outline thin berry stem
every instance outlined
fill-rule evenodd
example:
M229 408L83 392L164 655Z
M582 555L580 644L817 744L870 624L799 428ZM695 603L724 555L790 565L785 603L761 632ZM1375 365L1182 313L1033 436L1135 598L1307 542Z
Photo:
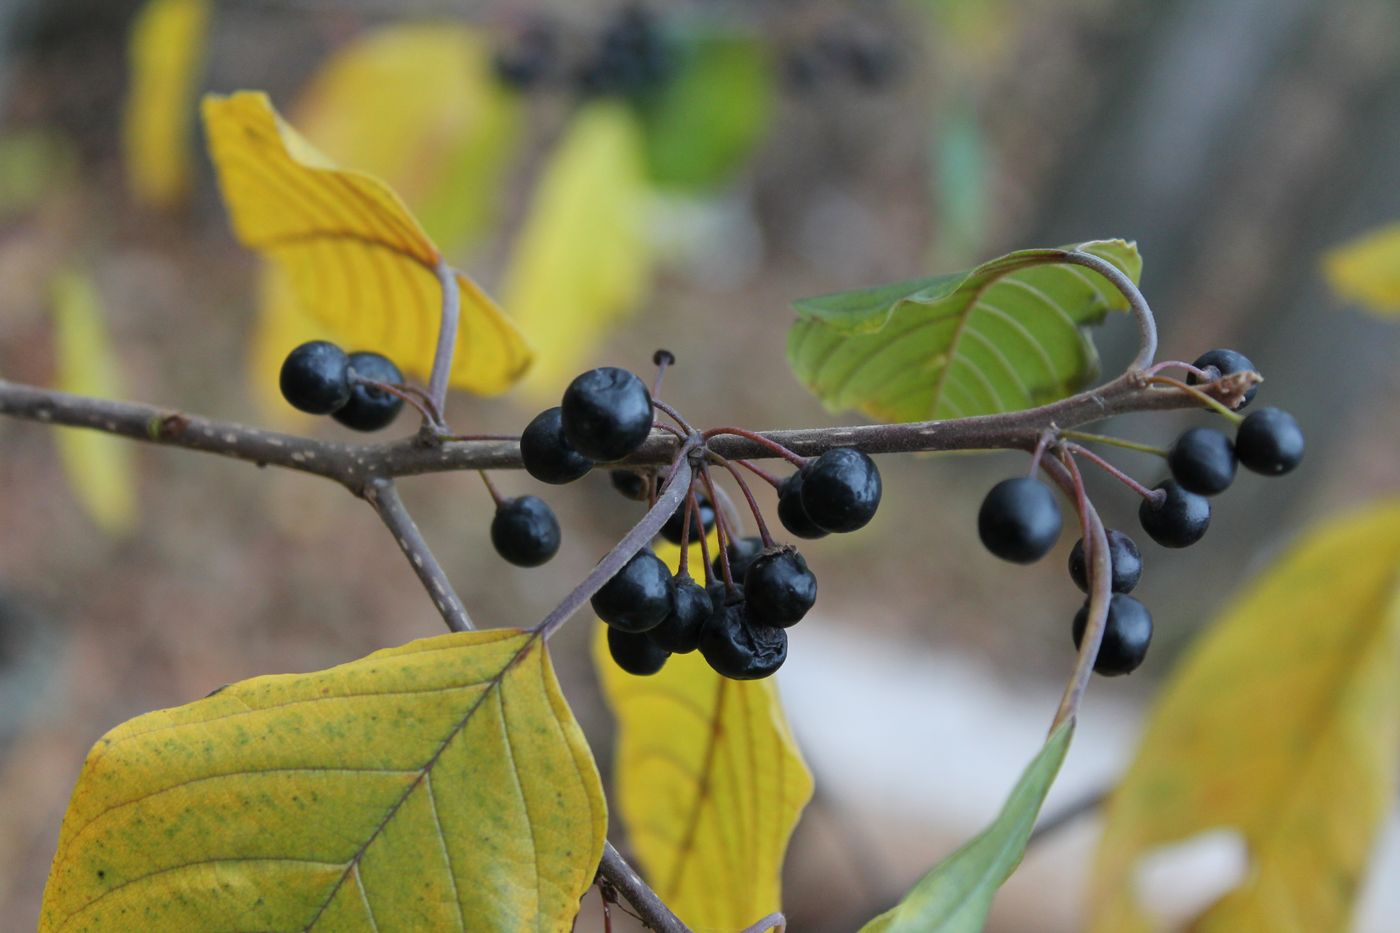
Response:
M659 349L653 353L653 363L657 368L651 389L651 395L654 401L659 398L663 377L668 367L675 363L675 356L671 351L664 349Z
M784 479L758 466L750 460L744 459L739 459L733 461L751 472L771 485L776 489L780 489L784 481Z
M478 470L478 474L497 508L501 507L504 501L493 482L489 477L485 470Z
M705 431L703 437L708 441L719 436L728 435L739 437L759 445L770 452L787 460L799 469L806 465L806 460L780 443L758 433L735 427L718 427Z
M677 409L665 402L653 397L652 402L653 407L662 412L674 420L679 427L685 432L684 436L695 433L695 428L681 415Z
M364 496L390 531L450 630L457 632L472 630L474 626L462 602L402 501L392 480L376 479L365 485Z
M1078 444L1071 442L1065 445L1066 449L1076 455L1084 457L1131 489L1155 507L1161 504L1165 497L1165 492L1161 490L1150 490L1120 470L1108 461L1090 450Z
M1201 369L1192 364L1177 360L1160 361L1143 371L1145 376L1154 376L1168 370L1181 370L1205 382L1213 382L1220 378L1221 374L1217 368Z
M437 343L429 381L428 394L438 412L445 412L446 399L456 345L460 314L461 295L455 272L444 258L440 258L434 270L440 285L442 301Z
M1194 386L1189 385L1179 380L1169 377L1154 375L1147 380L1153 384L1166 385L1177 389L1195 398L1217 413L1225 417L1237 426L1243 421L1243 417L1206 393Z
M1112 436L1078 431L1060 431L1060 437L1070 440L1098 443L1136 451L1165 458L1169 453L1167 449Z
M359 385L394 396L408 404L420 413L424 422L435 427L441 426L440 416L431 408L431 400L424 400L400 387L362 376L352 370L349 375L352 384Z
M1071 456L1064 452L1061 482L1068 485L1077 503L1085 546L1090 594L1086 625L1081 639L1076 662L1049 730L1050 735L1063 723L1074 721L1091 677L1104 634L1111 595L1111 566L1105 528L1084 489L1083 480ZM1061 466L1056 461L1048 461L1046 466Z
M726 513L717 506L715 516L721 575L727 591L737 589L733 580L729 558L729 549L734 540ZM717 503L714 486L709 475L708 468L702 463L700 469L702 482L705 486L712 502Z
M680 554L678 562L676 576L688 573L689 543L692 515L698 516L698 504L695 499L692 481L682 505L684 511L680 539Z
M712 582L711 578L713 574L708 538L708 534L702 533L699 537L699 543L703 565L704 582L707 585ZM688 548L682 553L684 554L688 553ZM718 531L716 534L718 541Z
M709 459L725 468L731 475L739 487L746 500L751 513L754 519L765 548L770 548L774 546L774 542L763 514L747 482L735 466L729 460L710 453Z
M1028 475L1034 477L1038 471L1041 460L1046 449L1049 444L1054 438L1053 432L1048 430L1041 433L1032 452Z

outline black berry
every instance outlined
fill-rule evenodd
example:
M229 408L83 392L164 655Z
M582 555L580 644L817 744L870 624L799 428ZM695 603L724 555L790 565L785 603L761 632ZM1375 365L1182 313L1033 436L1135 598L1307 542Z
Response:
M803 472L799 471L785 479L778 489L778 504L777 513L780 521L784 528L796 537L807 539L820 539L829 533L817 525L807 513L802 503L801 493L803 485Z
M1304 452L1304 439L1302 431L1293 417L1283 410L1271 407L1259 410L1246 417L1239 427L1234 447L1241 464L1257 473L1273 476L1289 472L1301 462Z
M648 549L637 554L592 597L591 604L594 611L603 621L614 627L631 632L644 632L660 624L674 608L674 581L665 563Z
M816 601L817 582L800 553L788 546L780 549L766 552L757 557L749 568L745 578L744 589L750 619L756 623L786 627L799 622Z
M749 568L765 548L760 538L749 536L731 542L726 550L732 580L735 585L742 586ZM717 555L711 562L712 580L724 580L721 558Z
M657 626L646 633L656 644L670 652L679 653L688 653L698 648L703 630L714 611L714 605L710 593L687 575L675 578L674 607L671 613Z
M612 487L625 497L637 501L644 501L648 498L649 486L649 477L631 470L621 469L612 469L609 474Z
M288 355L281 368L279 381L281 391L287 402L299 410L318 415L331 414L347 404L352 394L348 376L349 358L336 344L319 340L304 343L297 347Z
M1191 492L1208 496L1217 494L1229 487L1235 476L1237 463L1234 446L1226 435L1214 428L1198 427L1185 431L1172 446L1167 459L1172 475L1182 487Z
M1135 670L1144 660L1152 635L1152 618L1145 606L1135 598L1124 594L1113 594L1110 600L1103 638L1094 666L1095 672L1107 676L1126 675ZM1080 645L1087 625L1089 607L1087 602L1076 614L1073 624L1073 640L1077 649Z
M817 527L829 532L851 532L863 527L873 518L881 499L882 483L878 469L871 458L862 452L849 448L835 448L824 453L802 469L801 502L806 514Z
M640 378L627 370L615 367L603 367L586 372L575 378L565 391L561 405L561 419L564 435L575 450L594 461L609 462L625 457L645 441L651 429L653 414L650 393Z
M514 44L497 52L493 64L497 77L504 85L519 90L527 90L539 84L549 77L554 67L557 54L557 38L554 30L546 22L538 21L531 24L521 32Z
M505 500L498 506L491 525L491 539L498 554L512 564L523 567L534 567L544 564L553 557L558 550L561 538L560 526L551 508L538 497L528 495Z
M663 526L660 535L673 544L680 545L687 500L683 499L680 505ZM715 521L715 511L708 499L702 496L697 496L699 523L707 534L713 529ZM692 514L689 536L690 542L694 543L702 534L697 526L696 517Z
M1195 543L1206 533L1211 517L1211 506L1209 500L1203 496L1187 491L1176 480L1165 480L1155 488L1165 491L1166 495L1161 504L1154 506L1151 501L1144 499L1139 509L1139 519L1143 528L1153 540L1164 547L1181 548Z
M981 506L978 520L979 534L983 543L991 553L1005 560L1025 564L1031 563L1046 555L1058 538L1062 525L1062 516L1053 492L1042 481L1029 477L1018 477L1001 481L989 491Z
M1132 591L1140 580L1142 569L1141 555L1135 542L1128 535L1109 528L1106 532L1111 570L1111 591L1117 593L1127 593ZM1071 578L1081 591L1088 592L1088 578L1084 541L1082 537L1074 546L1069 556L1068 567Z
M615 627L609 627L607 633L609 651L615 663L625 672L638 676L650 676L661 670L669 656L670 652L656 644L648 635L624 631Z
M541 412L526 426L520 441L522 462L527 472L539 481L555 485L569 483L585 475L592 467L593 463L570 444L563 433L560 407L554 407Z
M1253 363L1242 354L1230 349L1214 349L1207 352L1194 361L1193 365L1198 369L1207 370L1213 368L1222 376L1230 375L1240 372L1256 371ZM1244 396L1239 408L1247 406L1257 394L1259 386L1255 385L1248 390ZM1187 383L1194 386L1199 380L1192 374L1188 374Z
M403 399L388 392L361 384L352 383L349 401L331 415L336 421L352 429L366 432L379 430L391 424L403 407ZM348 355L349 367L356 375L386 384L397 385L403 382L402 373L392 361L378 353L363 351Z
M718 673L731 679L748 680L765 678L776 672L786 659L788 642L786 629L774 626L755 624L749 619L745 602L741 599L732 601L717 609L704 629L700 645L700 651L709 665Z

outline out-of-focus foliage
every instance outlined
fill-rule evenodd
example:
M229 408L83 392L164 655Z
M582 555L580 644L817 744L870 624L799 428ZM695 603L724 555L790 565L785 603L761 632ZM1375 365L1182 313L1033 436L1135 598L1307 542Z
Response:
M1235 600L1167 684L1158 700L1133 765L1112 798L1096 863L1092 895L1093 929L1105 933L1136 933L1156 929L1138 902L1134 881L1137 862L1157 847L1218 827L1238 830L1247 843L1251 865L1244 883L1211 906L1190 928L1203 933L1283 929L1344 930L1381 820L1395 799L1400 748L1400 501L1390 500L1316 528Z
M33 209L71 180L77 162L71 143L61 135L40 129L30 129L0 136L0 221L8 220Z
M1323 257L1323 268L1332 287L1342 296L1378 312L1391 314L1400 313L1400 224L1392 224L1369 233L1330 251Z

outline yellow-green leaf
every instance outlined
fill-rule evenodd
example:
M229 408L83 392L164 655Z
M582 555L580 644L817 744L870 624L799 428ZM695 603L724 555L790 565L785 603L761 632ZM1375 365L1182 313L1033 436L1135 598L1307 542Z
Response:
M304 311L284 270L273 263L264 263L258 274L258 313L251 340L248 361L248 381L255 403L264 419L287 429L309 426L316 418L290 405L280 391L278 374L289 352L305 341L330 338L334 336L326 326Z
M111 398L123 396L122 382L104 319L101 300L90 278L70 271L57 277L51 285L56 358L56 389L88 396ZM85 511L101 529L115 536L133 530L139 513L131 442L103 432L59 427L56 440L67 478Z
M196 86L203 59L210 12L209 0L149 0L133 22L129 45L130 85L125 103L122 138L128 184L137 202L166 209L184 200L190 190L192 175L192 127Z
M1342 296L1378 312L1400 313L1400 222L1378 229L1330 251L1324 256L1323 267L1330 284Z
M514 247L503 291L506 302L537 349L538 359L526 383L536 393L557 395L561 384L591 355L613 324L639 306L649 282L652 259L643 224L646 191L642 136L635 117L622 103L593 103L576 115L539 181L524 229Z
M261 677L231 685L187 706L145 714L109 732L91 750L68 808L42 906L40 930L531 930L567 930L600 860L606 829L605 801L590 751L558 688L546 649L538 637L520 630L493 630L426 638L318 673Z
M862 933L978 933L982 930L995 895L1022 860L1039 811L1067 753L1073 732L1073 720L1058 726L1023 773L994 822L925 875L897 906L873 919L862 928Z
M243 92L227 97L208 95L203 106L210 149L237 236L244 244L276 261L287 274L301 306L353 349L371 348L393 359L405 370L425 378L431 368L441 306L441 291L434 271L442 255L392 190L372 176L338 168L279 118L264 94ZM530 360L529 350L512 322L473 281L458 274L462 297L462 317L451 385L484 394L503 391L522 375Z
M1400 500L1391 500L1330 522L1313 531L1237 598L1172 676L1151 716L1137 757L1111 801L1095 867L1092 897L1093 929L1105 933L1136 933L1156 929L1135 896L1135 869L1140 859L1157 847L1219 827L1241 833L1252 863L1243 883L1208 909L1190 929L1199 933L1256 930L1308 932L1345 929L1379 823L1395 799L1400 748Z
M780 874L788 841L814 784L784 715L774 680L734 681L715 674L698 653L672 656L658 674L641 678L624 673L609 657L604 626L599 625L595 645L595 661L606 698L616 717L615 798L646 877L657 892L680 917L699 931L736 931L781 908ZM675 568L680 548L666 544L657 553ZM700 566L699 547L692 549L692 566Z

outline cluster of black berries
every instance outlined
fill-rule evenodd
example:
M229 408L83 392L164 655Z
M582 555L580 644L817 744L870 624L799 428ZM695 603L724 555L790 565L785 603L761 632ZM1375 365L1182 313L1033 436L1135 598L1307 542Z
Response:
M319 340L302 343L288 355L280 371L280 389L288 403L300 410L317 415L330 415L341 424L358 431L374 431L389 426L403 407L402 398L370 383L396 387L403 383L403 375L392 361L377 353L364 351L347 354L335 344Z
M1142 529L1159 545L1174 549L1190 546L1204 537L1212 515L1209 498L1227 489L1234 478L1238 464L1268 477L1288 473L1301 462L1304 449L1303 433L1291 415L1277 408L1263 408L1242 419L1233 442L1222 432L1212 428L1190 428L1171 446L1167 459L1172 477L1159 483L1138 509ZM1037 478L1025 477L1002 480L987 494L979 513L979 536L993 554L1011 562L1030 563L1042 558L1055 544L1063 523L1053 491ZM1152 617L1144 605L1128 594L1141 579L1141 557L1135 542L1122 532L1108 530L1112 594L1104 637L1094 670L1103 675L1122 675L1135 670L1144 659L1152 634ZM1213 379L1254 370L1252 362L1234 350L1218 349L1204 354L1192 365ZM1082 591L1089 589L1083 539L1075 545L1069 560L1070 575ZM1078 648L1089 612L1087 602L1074 619L1073 638ZM1246 407L1257 392L1257 385L1248 391L1238 407Z
M592 608L607 625L610 655L621 668L637 676L659 672L671 654L698 650L715 672L732 679L760 679L771 675L787 660L787 629L799 622L815 603L818 582L801 553L792 545L765 545L761 538L748 537L727 541L723 554L712 561L703 587L685 569L674 575L650 549L637 554L593 596ZM878 470L868 455L840 447L811 460L780 486L779 519L795 535L808 538L858 530L872 519L880 503L882 484ZM650 479L628 471L614 471L613 484L629 498L647 498ZM685 537L683 512L678 511L668 522L662 536L679 544ZM704 530L716 521L714 508L692 491Z
M872 91L886 88L897 77L903 65L896 44L889 38L843 28L831 28L820 33L808 44L789 49L784 56L783 68L787 84L796 91L806 93L838 83L844 83L863 90Z
M546 19L534 19L511 43L497 51L494 70L501 82L515 89L528 90L565 78L578 93L590 96L640 94L667 81L675 70L675 54L654 15L643 6L629 5L617 11L605 24L581 60L571 66L563 61L561 36L557 27Z

